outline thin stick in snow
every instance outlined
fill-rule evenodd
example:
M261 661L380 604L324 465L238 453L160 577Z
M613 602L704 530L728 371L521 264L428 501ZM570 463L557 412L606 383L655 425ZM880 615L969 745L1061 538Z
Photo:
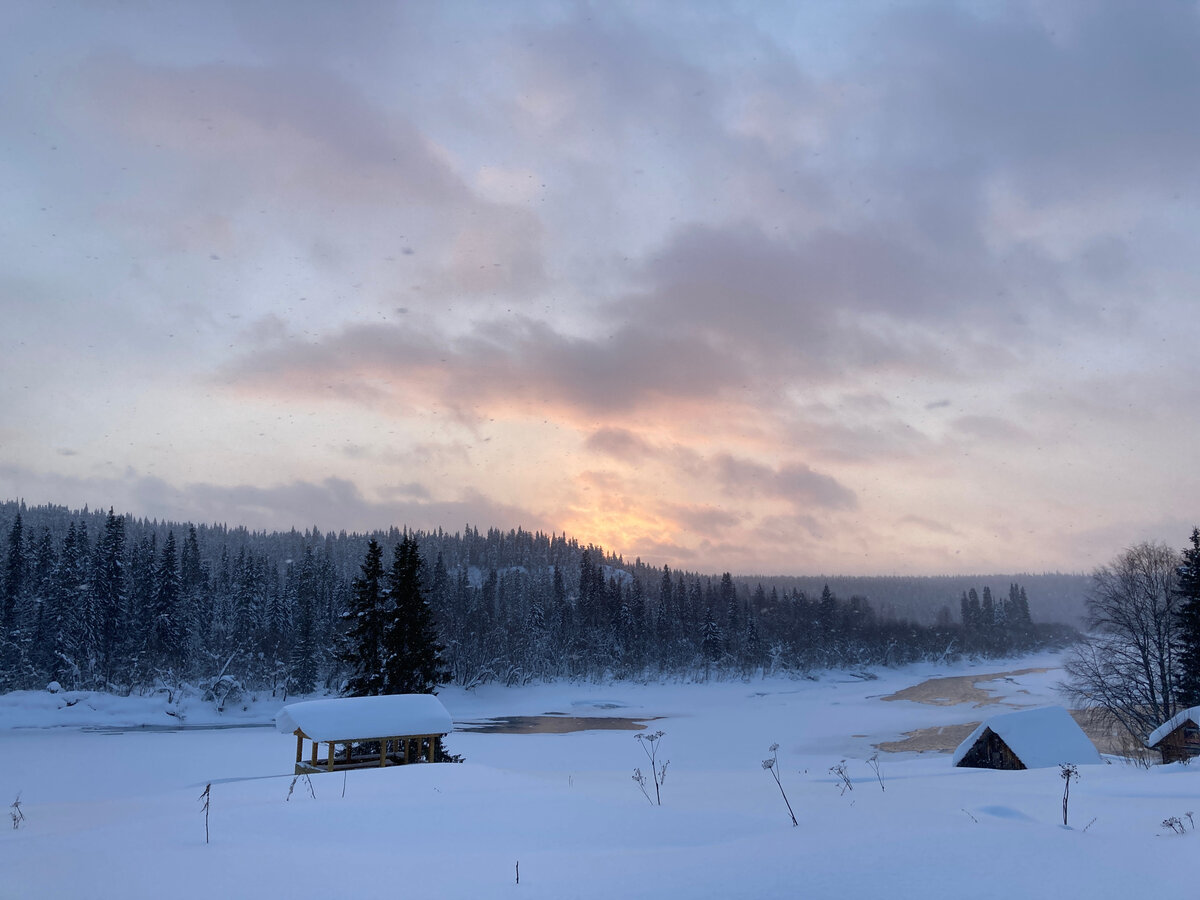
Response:
M209 844L209 815L211 791L211 783L208 783L199 798L203 803L202 809L204 813L205 817L206 844Z
M773 755L770 759L766 759L762 761L763 768L771 773L779 788L788 810L793 827L797 827L798 823L782 785L778 771L777 751L779 745L776 743L769 748Z

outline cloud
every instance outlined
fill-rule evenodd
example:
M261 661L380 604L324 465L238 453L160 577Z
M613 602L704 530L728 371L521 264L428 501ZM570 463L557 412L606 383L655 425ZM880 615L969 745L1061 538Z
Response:
M553 132L567 153L593 157L620 148L625 138L642 132L650 121L673 138L694 136L695 123L712 117L715 98L711 73L702 66L686 59L655 29L617 10L573 10L553 25L524 29L525 44L513 47L517 55L516 73L524 88L519 103L530 123L542 133ZM603 122L606 128L598 131L592 123Z
M186 250L249 280L267 259L273 268L289 268L288 281L313 273L359 295L368 291L379 306L388 306L398 289L415 291L425 302L503 297L517 303L537 293L546 283L542 224L526 204L489 201L476 189L447 152L404 109L384 104L381 97L333 70L295 57L256 63L153 64L113 52L92 57L73 74L77 99L67 119L80 132L103 135L105 169L91 173L110 186L102 211L111 228L157 253L147 261L156 268L165 263L157 254Z
M385 191L394 198L427 205L468 200L466 189L412 122L372 106L360 91L328 70L295 64L249 65L230 63L185 66L145 64L117 55L94 57L80 72L80 84L90 108L110 130L143 147L150 145L170 150L177 158L229 165L210 172L228 194L235 165L242 176L232 183L243 185L265 180L275 188L329 198L364 197L368 191Z
M1033 438L1029 431L1013 422L996 416L971 415L958 417L952 424L955 432L965 438L1008 444L1026 444Z
M669 566L673 560L677 569L681 561L686 562L698 560L701 555L692 547L671 542L649 540L642 543L641 555L648 560L667 560Z
M853 509L857 503L855 494L832 477L815 471L803 462L786 462L775 467L748 457L722 452L708 459L694 448L681 444L659 447L626 429L606 428L593 433L585 442L587 448L638 468L653 460L677 477L684 476L696 485L718 484L727 497L749 500L762 498L785 501L799 507L817 506L826 509ZM714 527L725 528L737 522L744 515L710 507L675 507L675 511L686 512L686 518L705 519Z
M670 516L681 528L698 535L719 535L736 527L744 520L745 516L724 508L708 505L668 503L663 506L664 514Z
M1200 123L1187 112L1195 106L1200 63L1193 49L1200 36L1200 20L1193 5L1167 2L1130 5L1119 0L1058 6L1056 22L1028 14L1039 7L1014 6L983 16L963 5L935 4L899 10L888 16L887 41L881 44L876 77L888 115L882 120L904 144L924 156L934 149L1002 171L1028 191L1058 197L1096 190L1119 191L1131 187L1178 191L1180 173L1192 180L1200 169Z
M904 515L896 523L901 526L911 526L936 535L963 540L968 537L961 531L948 524L925 517L914 515Z
M855 494L830 476L814 471L803 463L789 463L776 468L722 453L716 458L714 467L717 479L730 496L765 497L785 500L800 508L813 507L836 510L854 508L857 503Z
M403 499L408 499L420 501L428 501L432 499L432 493L427 485L417 482L407 482L402 484L388 485L380 489L379 493L388 500Z
M647 442L629 430L615 427L606 427L593 432L586 440L585 445L588 449L626 462L635 464L654 453L654 448Z
M736 376L736 366L718 352L674 336L624 326L601 338L573 337L533 319L515 317L509 321L482 322L462 337L392 325L355 325L319 342L292 340L280 345L259 348L222 369L217 379L234 386L301 396L333 389L377 401L386 396L417 404L437 404L466 411L466 400L474 407L492 405L538 412L552 407L556 415L583 419L651 408L665 401L700 401L714 399Z
M790 237L768 235L751 225L695 226L680 230L640 271L640 288L615 304L616 315L677 333L694 335L726 352L757 378L835 384L867 377L918 376L962 381L981 378L1013 366L1017 360L1010 348L1014 340L1042 342L1024 311L1035 310L1040 317L1074 310L1061 301L1065 270L1029 246L1019 250L1024 259L992 254L980 239L957 237L958 247L932 242L906 222L865 222L843 230L823 229ZM992 372L979 372L971 363L986 356Z

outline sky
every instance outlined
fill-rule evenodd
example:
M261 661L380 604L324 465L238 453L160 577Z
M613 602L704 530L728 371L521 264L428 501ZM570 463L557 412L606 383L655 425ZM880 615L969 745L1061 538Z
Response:
M1143 539L1181 547L1200 518L1200 310L1200 6L1193 2L630 2L58 2L6 0L0 51L0 497L264 529L515 528L561 533L658 566L740 574L915 574L1089 570Z

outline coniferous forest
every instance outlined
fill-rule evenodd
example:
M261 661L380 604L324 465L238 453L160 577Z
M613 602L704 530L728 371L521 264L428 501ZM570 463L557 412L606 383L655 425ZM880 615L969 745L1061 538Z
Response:
M467 528L458 533L389 530L370 534L250 531L240 527L163 522L104 512L7 502L0 505L0 691L42 688L54 680L65 688L124 692L197 687L219 704L245 690L297 693L380 689L354 680L374 676L361 658L365 609L394 589L393 607L419 622L427 647L394 648L405 638L383 621L377 645L386 653L426 654L420 671L396 674L393 690L428 689L442 680L468 686L494 681L511 685L549 679L710 679L881 665L967 656L1001 656L1069 642L1076 634L1071 626L1046 622L1039 613L1038 585L1053 593L1055 602L1086 583L1084 576L1028 576L994 585L966 577L855 579L872 590L840 596L837 578L806 591L793 579L710 576L644 565L562 535ZM898 617L896 598L921 592L926 593L924 616Z

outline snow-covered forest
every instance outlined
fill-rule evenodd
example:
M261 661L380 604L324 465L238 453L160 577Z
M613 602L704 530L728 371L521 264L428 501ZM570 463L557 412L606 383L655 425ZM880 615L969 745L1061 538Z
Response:
M435 620L449 677L457 685L526 683L552 679L708 679L978 656L1001 656L1064 643L1074 635L1070 626L1047 623L1041 603L1077 595L1085 580L1077 576L1020 576L1020 581L941 577L867 580L871 593L839 594L839 580L814 581L810 591L784 579L715 577L633 563L564 535L468 528L459 534L412 532L424 561L424 586ZM403 537L397 529L373 534L263 533L230 526L161 522L108 513L8 502L0 506L3 646L0 650L0 690L39 688L54 680L71 689L104 689L118 692L194 685L211 692L219 704L226 693L250 689L287 693L339 688L347 673L343 658L346 612L371 538L389 550ZM897 616L896 608L922 609L922 616ZM923 606L912 602L924 586Z

